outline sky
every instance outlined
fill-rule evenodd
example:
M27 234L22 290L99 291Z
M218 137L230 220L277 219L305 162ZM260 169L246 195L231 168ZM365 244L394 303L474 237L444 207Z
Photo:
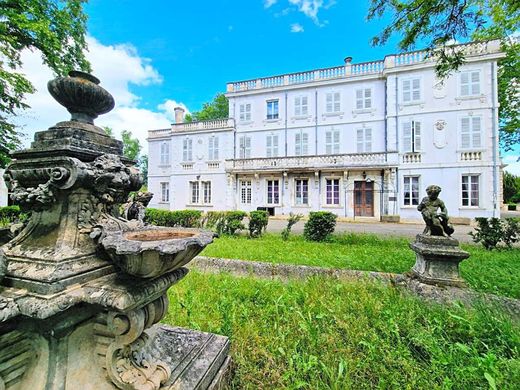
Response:
M204 102L210 101L219 92L225 92L227 82L319 68L342 65L344 57L353 56L353 63L382 59L386 55L399 52L397 48L398 37L393 37L385 46L371 47L370 42L389 20L366 21L369 2L346 0L203 0L196 1L164 0L90 0L86 6L89 51L87 57L93 66L93 73L116 99L116 109L96 120L97 126L111 126L117 136L123 130L129 130L138 137L146 152L146 130L169 127L174 118L173 108L180 105L189 112L199 110ZM51 98L46 89L46 82L53 78L52 72L43 66L38 53L26 51L23 56L25 74L35 85L38 91L27 99L31 108L17 120L25 135L26 146L32 139L35 131L43 130L59 121L68 119L69 114ZM520 164L516 162L519 151L504 156L504 162L510 163L509 170L520 175Z

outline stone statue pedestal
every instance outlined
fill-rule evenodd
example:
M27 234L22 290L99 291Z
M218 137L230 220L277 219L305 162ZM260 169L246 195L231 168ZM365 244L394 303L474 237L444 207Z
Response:
M450 237L419 234L414 242L410 243L410 247L416 254L416 262L412 270L413 275L420 281L428 284L461 287L466 287L465 281L461 278L459 270L459 263L469 257L469 253L460 249L458 240Z

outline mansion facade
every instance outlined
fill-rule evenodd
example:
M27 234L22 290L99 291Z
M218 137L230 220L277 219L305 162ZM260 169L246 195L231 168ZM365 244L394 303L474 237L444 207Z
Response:
M498 140L497 61L503 57L498 40L455 46L453 50L464 50L467 62L446 80L436 78L434 61L422 51L387 56L381 61L355 64L347 57L343 66L228 83L229 119L184 123L182 109L176 109L176 123L169 128L149 131L149 168L148 189L155 194L149 207L170 209L231 210L267 210L273 215L326 210L345 218L378 220L397 215L403 220L421 219L417 207L429 184L439 184L443 190L441 195L452 217L466 218L499 216L501 198L501 167Z

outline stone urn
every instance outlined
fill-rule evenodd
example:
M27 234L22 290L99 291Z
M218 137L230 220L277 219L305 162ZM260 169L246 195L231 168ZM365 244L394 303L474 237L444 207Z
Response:
M69 76L49 81L49 92L72 113L72 118L37 134L30 148L13 154L14 159L4 174L13 201L30 214L30 218L18 235L0 248L0 389L64 390L163 389L216 389L224 383L229 365L229 340L222 336L158 324L168 310L168 289L187 274L186 264L213 240L213 233L195 229L148 227L141 221L127 221L119 215L120 205L128 200L128 193L140 189L142 178L132 162L122 157L122 143L108 136L93 123L94 119L114 106L114 100L94 76L72 71Z

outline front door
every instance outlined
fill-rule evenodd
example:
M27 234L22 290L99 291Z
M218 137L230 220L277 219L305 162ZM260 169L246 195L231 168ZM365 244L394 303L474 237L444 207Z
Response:
M370 217L374 217L374 209L373 205L374 201L373 182L359 181L354 181L354 216Z

